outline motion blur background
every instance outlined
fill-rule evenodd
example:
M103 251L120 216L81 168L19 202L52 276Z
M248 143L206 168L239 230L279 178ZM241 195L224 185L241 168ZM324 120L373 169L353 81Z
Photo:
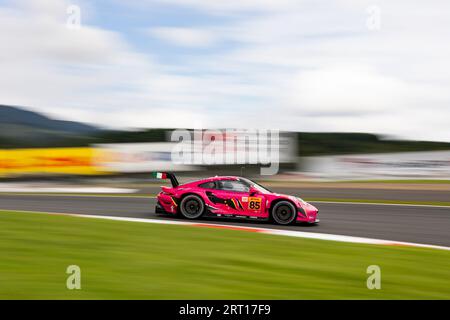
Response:
M450 2L445 0L419 1L357 0L109 0L0 0L0 273L0 298L130 298L221 299L449 298L450 196ZM281 227L297 235L320 234L381 239L447 247L424 249L373 245L247 234L233 230L208 230L161 224L161 220L173 219L154 214L154 209L161 182L152 179L152 171L174 171L182 182L206 176L239 174L256 180L274 191L301 197L319 207L321 224L310 227L299 225ZM272 129L280 132L280 165L276 175L262 176L260 163L174 163L172 153L175 143L170 138L174 129L231 129L215 138L228 141L250 129ZM72 264L80 265L88 280L78 293L65 289L66 266ZM128 218L159 224L146 224L33 214L28 211ZM366 289L366 266L374 264L383 267L383 291ZM255 223L231 221L227 225L253 227ZM268 229L276 227L264 222L257 226ZM254 150L257 141L250 141L248 148ZM194 152L209 155L202 147Z
M120 2L45 0L0 1L1 69L0 102L0 176L4 178L35 177L45 178L58 175L132 174L155 170L202 171L255 174L245 163L233 168L196 166L178 167L171 164L168 128L265 128L282 130L290 142L282 151L283 159L279 178L343 180L350 179L449 179L449 167L450 131L449 127L450 77L448 2L435 0L430 4L407 1L331 1L214 1L158 0ZM98 155L114 149L114 163Z

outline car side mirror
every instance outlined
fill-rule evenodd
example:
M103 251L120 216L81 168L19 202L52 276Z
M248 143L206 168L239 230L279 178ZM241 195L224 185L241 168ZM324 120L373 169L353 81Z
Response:
M253 196L259 193L259 191L257 189L252 186L249 188L249 195L252 196Z

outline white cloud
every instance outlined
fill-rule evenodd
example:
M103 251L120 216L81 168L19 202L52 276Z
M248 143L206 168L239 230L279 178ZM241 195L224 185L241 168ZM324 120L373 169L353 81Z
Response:
M156 3L181 12L188 7L214 17L218 14L227 17L220 25L198 26L195 21L183 21L183 27L162 23L165 27L145 29L153 36L181 47L182 52L194 48L216 48L208 52L182 53L176 61L163 64L152 48L140 52L129 44L125 35L89 25L89 17L95 17L92 7L82 4L82 29L72 30L65 27L67 1L35 0L0 8L0 102L28 106L63 117L115 126L157 126L162 127L203 125L207 127L257 127L320 131L365 131L392 134L412 138L450 140L448 121L450 117L450 42L444 41L450 37L449 3L442 1L377 1L382 13L381 30L371 31L366 29L367 7L373 2L350 0L327 1L253 0L205 1L201 0L150 0L134 2L142 10L148 10ZM178 47L170 53L176 56Z
M149 34L166 41L176 45L192 47L204 47L212 45L215 41L213 33L206 30L197 29L193 28L169 27L159 27L146 30Z
M345 65L343 66L328 66L318 70L301 72L294 80L292 90L293 95L289 97L288 102L290 102L297 112L307 115L324 116L330 115L339 116L343 115L345 116L352 115L356 117L362 114L371 114L384 112L400 107L404 104L409 104L413 102L408 96L410 94L408 85L397 79L379 74L376 71L364 66ZM413 93L411 98L417 94Z
M164 127L178 125L191 118L196 109L192 104L202 97L189 89L194 87L192 79L164 72L162 67L155 63L151 56L138 53L129 46L120 34L85 25L75 31L65 26L67 2L59 1L45 2L45 6L41 6L41 1L34 1L18 7L0 8L0 68L2 72L0 79L0 103L25 106L57 117L94 123L115 127L154 126Z
M210 13L222 14L225 13L241 12L268 11L272 12L277 11L289 10L306 1L302 0L216 0L212 1L196 0L142 0L137 2L141 5L147 3L152 4L157 3L172 4L186 7L190 7Z

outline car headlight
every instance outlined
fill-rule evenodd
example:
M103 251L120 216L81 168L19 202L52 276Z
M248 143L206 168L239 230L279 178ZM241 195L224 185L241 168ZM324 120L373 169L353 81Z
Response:
M308 203L302 199L298 197L297 198L300 202L301 203L304 205L307 205Z

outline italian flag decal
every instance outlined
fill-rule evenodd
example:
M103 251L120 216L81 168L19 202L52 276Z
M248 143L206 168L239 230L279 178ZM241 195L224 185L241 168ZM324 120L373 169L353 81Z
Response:
M165 173L159 172L155 172L154 174L153 172L153 177L159 179L165 179L167 178L167 174Z

